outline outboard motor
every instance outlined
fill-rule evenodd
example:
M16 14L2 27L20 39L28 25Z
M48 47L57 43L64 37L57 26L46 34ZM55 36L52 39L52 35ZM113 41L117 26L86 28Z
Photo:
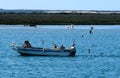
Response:
M75 46L72 46L70 52L70 56L75 56L76 52L76 50Z

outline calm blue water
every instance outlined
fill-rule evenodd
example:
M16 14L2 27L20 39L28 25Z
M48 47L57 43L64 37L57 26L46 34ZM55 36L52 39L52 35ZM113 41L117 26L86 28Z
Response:
M12 27L7 26L5 27L1 25L0 30L0 78L120 78L120 27L119 25L113 26L94 26L94 30L92 36L89 32L90 26L77 26L76 25L74 29L68 29L63 26L57 26L53 27L47 26L41 26L37 28L23 27L19 26L19 27L10 26ZM65 47L69 48L73 40L75 40L77 51L77 53L75 57L58 57L28 56L21 56L16 52L11 49L10 44L13 41L20 45L22 45L24 41L24 40L28 40L31 42L32 46L48 47L52 47L52 43L54 42L55 43L59 46L63 44L64 44ZM43 46L41 43L43 40L45 43ZM81 38L81 35L84 35L84 38ZM90 48L90 52L88 51Z

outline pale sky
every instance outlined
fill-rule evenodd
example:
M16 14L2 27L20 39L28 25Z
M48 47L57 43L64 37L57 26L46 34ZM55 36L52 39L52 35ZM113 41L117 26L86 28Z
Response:
M120 10L120 0L0 0L0 8L5 9L31 9L46 10Z

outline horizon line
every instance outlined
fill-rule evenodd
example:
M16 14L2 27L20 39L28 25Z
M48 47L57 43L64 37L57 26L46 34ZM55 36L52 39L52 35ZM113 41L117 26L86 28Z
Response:
M43 10L56 11L120 11L120 10L93 10L95 9L91 10L93 9L89 10L81 10L83 9L79 10L71 10L67 9L69 10L65 9L6 9L0 8L0 10Z

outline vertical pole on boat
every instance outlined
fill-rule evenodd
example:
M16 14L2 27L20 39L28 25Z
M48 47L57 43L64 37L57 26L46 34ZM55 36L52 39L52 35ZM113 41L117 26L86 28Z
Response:
M72 45L73 46L75 46L75 40L73 40Z
M44 47L44 40L41 40L42 46L43 49Z
M74 38L73 43L75 43L75 39Z

